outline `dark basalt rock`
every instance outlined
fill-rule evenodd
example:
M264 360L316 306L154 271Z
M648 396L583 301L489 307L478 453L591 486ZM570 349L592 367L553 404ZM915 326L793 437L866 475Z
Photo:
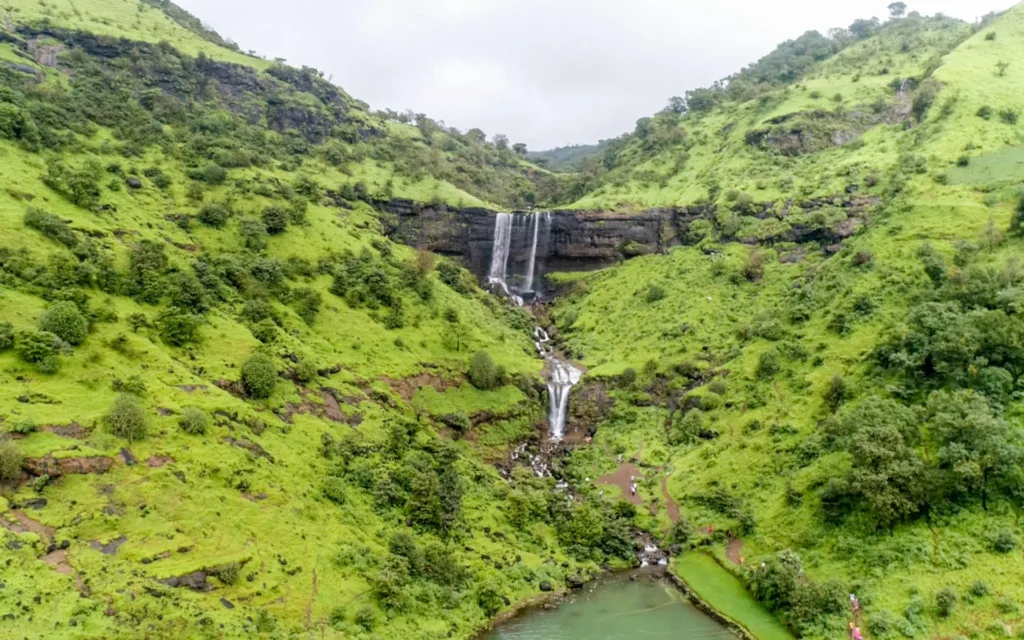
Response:
M576 590L582 589L585 585L585 581L583 577L577 574L578 575L571 575L566 577L566 582L567 586L571 589Z
M127 177L125 181L128 187L132 189L140 189L143 187L143 183L140 178L135 177L131 176Z
M540 582L539 586L540 592L550 592L554 589L550 581L545 580Z

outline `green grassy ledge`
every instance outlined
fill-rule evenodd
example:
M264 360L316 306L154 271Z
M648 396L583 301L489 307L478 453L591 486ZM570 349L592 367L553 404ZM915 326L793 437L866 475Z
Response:
M794 640L794 636L777 618L754 599L737 578L721 567L713 557L700 551L692 551L672 560L672 569L704 602L726 617L740 624L759 640Z

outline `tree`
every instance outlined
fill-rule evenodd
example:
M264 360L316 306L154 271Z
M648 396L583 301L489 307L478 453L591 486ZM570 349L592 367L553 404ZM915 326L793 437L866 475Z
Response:
M280 207L266 207L261 214L261 219L264 224L266 231L271 235L277 235L286 231L288 224L288 212L284 209Z
M982 242L988 247L990 253L1003 242L1003 234L996 225L994 215L990 215L986 225L981 233Z
M686 98L679 96L674 96L669 98L668 105L665 110L675 114L681 115L686 113L688 109Z
M834 413L849 397L849 391L845 379L840 375L836 373L828 382L823 393L823 398L830 410Z
M277 383L277 368L272 358L265 353L257 352L250 357L242 366L242 381L246 391L252 398L263 399L271 396Z
M491 390L502 385L505 372L503 368L496 365L490 355L486 352L481 351L474 354L470 362L467 375L471 384L478 389L483 390Z
M448 537L461 518L461 505L463 490L460 477L455 466L450 463L441 474L439 481L439 492L441 509L440 514L440 531L444 537Z
M9 481L18 478L21 474L24 457L21 451L15 443L8 441L2 441L0 444L0 481Z
M41 317L39 325L41 330L52 333L71 345L80 345L88 335L89 323L73 302L59 302L52 305Z
M108 412L104 417L103 421L109 432L118 437L127 439L130 443L145 437L148 431L148 418L142 406L138 397L132 394L122 393L115 400Z
M865 39L873 35L876 31L878 27L878 18L873 18L869 20L865 19L857 19L849 28L849 32L858 39Z
M515 143L512 147L513 152L520 157L525 157L528 151L526 143Z
M907 8L907 4L903 2L892 2L888 7L890 14L890 19L897 19L901 18L906 15Z

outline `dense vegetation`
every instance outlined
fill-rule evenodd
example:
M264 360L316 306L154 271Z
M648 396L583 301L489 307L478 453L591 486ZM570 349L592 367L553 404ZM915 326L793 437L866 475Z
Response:
M617 454L635 455L642 470L641 495L660 510L663 531L689 546L708 546L762 601L803 637L839 638L851 616L847 594L856 591L864 607L863 628L871 637L1003 637L1018 631L1023 592L1018 582L1024 433L1021 429L1024 344L1019 306L1022 277L1020 219L1024 195L1018 164L1024 136L1017 119L1024 74L1010 63L1024 47L1024 13L1021 6L973 25L903 13L897 5L889 22L862 21L827 36L806 33L722 84L689 93L615 142L590 170L595 190L574 206L701 205L684 211L676 243L666 255L641 257L599 274L555 276L570 293L553 309L560 339L590 369L572 410L578 423L598 422L588 477L611 471ZM667 495L680 502L681 518L673 525L668 517ZM654 479L670 473L666 494Z
M0 154L0 298L0 471L0 533L4 570L0 599L0 634L33 637L301 637L469 637L498 611L566 578L630 559L635 513L608 505L574 504L547 479L517 476L512 485L489 463L529 436L545 415L528 316L485 293L460 265L386 240L372 205L391 197L466 205L523 204L557 199L561 179L524 162L522 146L444 127L424 116L374 113L314 72L246 56L171 2L12 2L0 14ZM522 507L510 518L504 507L509 497Z

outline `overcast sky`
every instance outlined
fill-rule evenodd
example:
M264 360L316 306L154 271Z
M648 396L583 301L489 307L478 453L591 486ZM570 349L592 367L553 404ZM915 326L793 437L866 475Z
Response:
M295 66L307 65L323 70L334 82L373 107L422 112L464 130L478 126L490 135L501 132L535 150L568 144L595 142L631 130L636 120L660 109L669 97L729 75L769 52L775 45L809 30L849 25L857 17L887 16L889 0L288 0L176 0L226 37L268 58L282 57ZM908 0L909 9L929 14L940 12L971 21L990 11L1009 8L1015 0Z

